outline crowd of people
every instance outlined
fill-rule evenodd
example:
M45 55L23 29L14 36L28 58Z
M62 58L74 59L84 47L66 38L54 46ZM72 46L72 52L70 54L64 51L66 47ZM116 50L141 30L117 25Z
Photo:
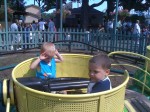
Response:
M127 35L132 34L137 34L142 35L140 34L146 35L150 35L150 24L148 24L140 23L139 19L138 21L137 19L136 22L132 23L134 22L131 22L131 20L125 21L125 20L123 21L119 20L116 25L116 29L117 31ZM114 27L114 20L107 20L109 21L104 21L104 24L100 24L98 30L99 28L99 31L105 32L109 32L113 31Z
M13 20L11 25L10 27L10 31L14 32L17 31L25 31L25 32L22 37L23 43L28 43L29 41L33 41L32 40L35 36L35 31L45 31L56 32L55 23L54 25L53 19L50 18L49 21L44 21L42 17L37 23L33 20L33 22L31 23L26 23L20 22L16 19ZM12 33L11 38L12 45L15 43L20 43L21 39L21 35L18 33ZM11 45L11 50L15 50L14 49L13 47L15 46L12 46ZM18 45L16 48L17 49L21 49ZM51 35L51 39L52 37L54 35Z
M17 31L21 31L19 30L24 29L28 27L31 31L36 31L37 30L42 31L46 31L44 30L49 31L47 30L51 31L55 31L56 30L55 25L53 21L54 20L50 18L48 21L45 21L43 18L39 19L38 23L37 21L36 23L34 19L32 22L33 23L25 23L16 19L13 19L11 26L10 25L11 31L15 31L13 30Z
M25 43L33 42L33 38L37 37L36 36L36 31L41 31L41 32L45 31L49 31L52 32L49 36L48 34L46 38L47 40L45 41L51 41L52 43L55 38L53 38L57 36L54 34L57 30L56 29L55 24L51 18L47 21L46 21L42 18L37 22L33 21L32 23L25 23L18 21L20 20L14 19L12 22L11 26L10 27L10 31L12 32L19 31L23 31L26 33L11 33L11 35L9 39L10 40L12 45L10 48L11 50L18 49L27 49L28 47L28 45L23 45L23 47L19 46L19 44L20 42ZM116 30L117 32L122 34L125 35L134 35L134 36L139 38L141 35L147 38L147 43L150 44L150 25L148 24L140 23L139 19L138 21L137 19L135 23L134 23L129 20L128 21L124 20L124 21L119 20L117 23ZM105 32L110 33L114 31L114 20L106 20L102 23L104 24L99 24L98 31L103 32ZM69 34L65 34L64 36L66 40L68 40L70 39L70 35ZM43 41L44 33L39 34L41 35L39 41L40 39L42 43ZM2 25L0 25L0 32L2 28ZM15 49L14 47L13 44L17 45ZM2 43L4 40L2 36L2 38ZM138 41L137 43L139 43Z

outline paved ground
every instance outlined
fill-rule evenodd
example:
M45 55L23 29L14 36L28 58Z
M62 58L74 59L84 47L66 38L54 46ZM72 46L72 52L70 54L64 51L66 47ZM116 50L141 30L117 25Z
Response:
M34 57L36 57L38 52L34 51L33 53L29 52L30 53L18 53L5 55L1 55L0 58L0 69L1 67L12 66L12 64L17 64L27 59ZM10 78L11 77L11 73L12 69L7 69L9 70L0 71L0 80L2 80L6 78Z

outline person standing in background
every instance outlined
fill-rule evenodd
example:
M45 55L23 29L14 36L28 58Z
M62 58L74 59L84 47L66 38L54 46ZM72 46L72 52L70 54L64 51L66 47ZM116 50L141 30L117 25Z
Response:
M40 38L43 43L44 41L44 35L43 30L44 32L45 31L45 27L46 21L45 23L42 17L38 24L39 26L39 31L43 31L41 33L42 33L42 37Z
M13 19L12 23L10 27L11 33L12 31L11 40L12 44L10 49L13 50L14 50L14 46L13 43L14 45L17 41L17 36L18 38L17 33L14 32L18 31L18 24L17 26L18 20L17 19Z
M35 21L34 19L31 25L32 30L32 34L30 31L30 36L32 36L32 40L35 40L36 36L36 32L35 32L37 29L37 23L36 25Z
M55 25L53 21L54 20L50 18L49 21L48 26L50 33L53 33L51 34L50 35L50 41L53 42L54 41L53 37L54 39L54 34L56 30Z
M37 23L36 25L35 21L34 19L31 25L32 27L32 31L36 31L37 29Z
M140 23L139 20L136 20L136 22L134 26L133 33L136 39L134 39L138 42L136 43L139 44L139 40L141 32L141 29L139 23Z
M46 22L45 23L42 17L38 24L39 25L39 29L40 31L44 31L45 30L45 26Z
M4 45L4 39L3 34L0 34L0 35L1 45ZM0 23L0 33L2 32L2 25Z

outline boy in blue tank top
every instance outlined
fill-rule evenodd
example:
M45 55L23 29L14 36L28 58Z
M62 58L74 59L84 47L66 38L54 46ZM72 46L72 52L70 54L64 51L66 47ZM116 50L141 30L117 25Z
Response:
M87 93L92 93L101 92L106 90L110 90L112 88L111 86L111 82L108 76L110 72L111 62L109 58L106 54L102 54L102 53L93 57L89 60L89 76L91 80L88 86L88 90Z
M62 62L63 60L62 56L59 53L55 47L56 46L52 43L50 42L47 42L43 43L43 44L41 48L40 55L30 66L30 69L36 69L36 77L43 79L52 78L56 78L56 62Z

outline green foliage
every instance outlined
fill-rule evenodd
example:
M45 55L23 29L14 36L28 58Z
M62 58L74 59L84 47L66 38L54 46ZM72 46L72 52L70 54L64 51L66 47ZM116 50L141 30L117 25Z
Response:
M24 12L25 10L25 4L24 0L12 0L10 1L9 2L9 7L15 11L17 11Z
M0 0L0 6L3 5L4 5L4 0Z
M130 17L131 21L135 23L137 19L138 21L139 19L140 23L144 23L145 19L145 17L143 16L133 15Z
M130 16L129 12L126 8L125 10L122 10L118 12L118 15L122 17L126 17Z
M123 20L130 16L129 12L126 8L125 10L118 11L118 15L119 19ZM110 12L111 17L113 18L114 17L116 13L114 12Z
M53 18L54 19L55 18L57 13L60 13L60 11L55 11L52 13L42 13L42 18L46 20L50 19L48 18ZM64 19L69 15L72 13L68 10L63 10L63 19Z
M55 18L55 14L53 13L42 13L42 15L41 15L44 20L49 20L51 18Z
M3 12L5 12L4 9L5 8L0 8L0 21L4 21L5 19L5 13ZM8 13L8 21L11 21L12 17L12 14Z
M122 8L124 9L128 9L130 12L131 9L135 9L137 11L147 11L150 5L150 0L146 0L146 3L144 4L141 2L144 0L119 0L119 5L124 7ZM116 0L106 0L107 2L107 8L108 6L107 10L107 14L110 14L110 12L113 12L116 7L115 8L116 2Z
M143 4L142 3L143 0L119 0L122 5L124 8L124 9L128 9L129 10L133 9L141 11L148 10L148 9L150 5L150 0L146 0L146 2L147 3Z
M56 7L58 9L60 9L60 0L35 0L39 7L41 7L41 9L43 12L48 11L53 8ZM83 0L70 0L68 1L75 2L82 3ZM67 0L62 0L63 4L66 4ZM91 0L86 0L86 2L89 2ZM106 0L101 0L104 1L108 1Z
M53 6L56 6L56 0L34 0L36 1L38 5L44 13L44 11L47 11L53 8Z
M123 21L124 20L128 17L130 16L129 12L126 8L125 10L122 10L118 12L118 15L119 19Z
M24 12L25 10L25 4L24 0L7 0L8 5L7 3L8 11L8 21L11 21L12 19L12 13L13 11L17 11ZM5 13L3 12L5 12L3 7L1 8L0 9L0 13L1 17L0 15L0 21L4 21L5 19ZM4 5L4 0L0 0L0 5Z

